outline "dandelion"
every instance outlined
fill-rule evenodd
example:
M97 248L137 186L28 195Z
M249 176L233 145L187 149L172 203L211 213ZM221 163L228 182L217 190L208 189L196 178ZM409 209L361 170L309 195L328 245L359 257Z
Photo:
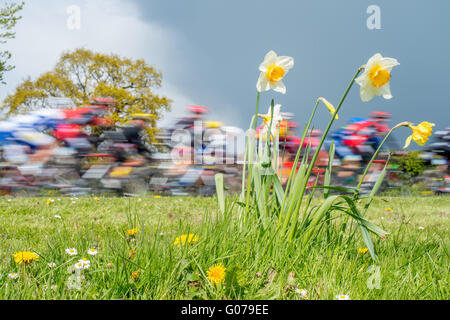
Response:
M139 232L139 229L137 228L131 228L133 229L126 230L126 234L129 234L127 235L134 237L132 236L136 236L134 235Z
M91 248L90 250L89 248L87 253L92 256L93 256L97 255L98 251L94 248Z
M336 299L339 300L350 300L350 297L348 295L344 295L340 294L342 295L336 295Z
M39 256L36 253L32 252L24 251L22 252L18 252L13 255L14 259L14 261L18 264L22 264L27 265L34 261L38 261L39 260Z
M363 254L365 254L368 250L368 248L358 248L358 253Z
M16 279L20 276L16 273L11 273L7 275L9 276L8 277L12 279Z
M418 124L420 125L414 126L410 124L409 127L412 131L413 133L406 140L405 144L403 148L407 148L410 144L411 140L417 143L418 145L423 146L427 141L432 132L432 128L436 124L425 121Z
M385 211L389 211L388 212L392 211L392 208L386 208Z
M294 64L294 60L292 57L284 56L279 56L272 50L268 52L264 58L264 61L260 64L259 69L261 72L256 85L258 92L262 92L267 91L271 89L275 91L279 92L283 94L286 93L286 88L282 80L289 70L293 68Z
M360 85L360 96L362 101L366 102L372 100L376 96L382 96L386 99L391 99L392 97L389 82L391 77L390 73L393 67L399 65L398 61L393 58L382 57L382 54L377 53L369 59L367 63L364 67L364 73L354 80Z
M139 278L141 271L142 270L138 270L133 272L132 271L132 276L131 276L134 281L135 281Z
M189 244L194 242L198 242L199 240L198 236L197 236L194 234L184 234L179 237L176 237L176 238L173 244L178 247L184 246L186 243Z
M336 110L334 106L328 101L324 98L323 97L319 97L318 100L322 102L326 106L332 116L334 114ZM335 115L335 120L338 120L338 114Z
M159 195L155 195L154 198L157 199L161 198L161 196Z
M51 262L47 264L49 268L53 268L56 267L56 263L52 262Z
M136 253L137 252L133 249L130 249L128 253L128 256L130 260L133 259Z
M51 203L55 201L52 199L48 199L46 202L46 204L47 206L51 204Z
M307 290L303 289L299 289L297 288L296 287L295 292L301 295L302 297L302 298L306 299L307 298L307 294L308 294Z
M211 281L213 285L217 285L224 281L225 277L225 273L226 269L222 264L218 264L218 265L211 266L207 272L207 278Z
M98 197L94 197L94 200L97 204L99 202L99 198Z
M107 268L111 269L113 266L113 264L111 263L107 263L106 267L107 265Z
M77 254L77 249L73 248L69 248L64 251L71 256L77 255L78 253Z

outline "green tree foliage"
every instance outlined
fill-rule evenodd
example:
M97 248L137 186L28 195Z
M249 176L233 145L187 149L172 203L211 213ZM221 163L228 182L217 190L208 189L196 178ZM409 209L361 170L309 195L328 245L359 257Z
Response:
M70 98L76 105L88 104L91 98L95 96L113 97L117 102L110 114L114 124L122 124L128 122L132 113L149 113L154 116L150 121L147 132L150 138L154 136L156 128L156 122L163 110L169 110L171 101L166 97L157 94L152 90L159 88L162 83L162 73L158 71L141 59L134 60L114 54L104 54L91 51L83 48L79 48L71 52L64 52L53 69L41 75L35 80L28 78L18 85L14 93L6 97L1 106L7 114L22 112L32 109L48 107L48 98L55 97L61 97Z
M423 171L425 167L424 161L420 159L420 151L409 151L407 155L399 157L398 156L396 160L398 161L400 168L402 171L406 179L420 175Z
M21 16L17 16L17 13L23 8L24 4L23 2L19 3L6 3L4 7L0 8L0 45L6 43L8 39L11 39L15 37L15 33L13 29L19 19L21 19ZM4 73L13 69L15 67L8 64L8 61L11 57L11 53L6 50L0 50L0 83L4 83Z

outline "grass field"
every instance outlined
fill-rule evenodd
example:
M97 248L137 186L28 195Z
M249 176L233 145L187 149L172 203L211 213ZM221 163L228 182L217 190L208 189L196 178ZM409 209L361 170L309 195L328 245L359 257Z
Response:
M352 299L449 299L449 261L448 257L450 202L448 197L400 198L376 198L366 217L390 233L385 239L373 237L380 261L375 262L368 253L358 252L365 247L358 231L347 230L343 233L339 231L339 219L333 222L332 234L324 233L305 246L295 241L288 243L277 240L270 228L263 233L250 226L243 228L237 221L234 213L224 217L218 214L217 198L162 197L122 198L60 198L56 197L47 205L47 198L0 198L0 299L304 299L297 289L307 290L307 299L336 299L336 295L346 294ZM226 268L226 282L215 287L207 277L207 268L220 263ZM35 251L40 257L28 265L15 263L13 254L21 251ZM194 232L199 240L179 247L173 244L176 237ZM73 267L80 258L90 259L89 268L79 271ZM79 254L72 256L66 253L67 248L75 248ZM134 236L127 235L125 231L134 228L140 229ZM87 255L88 249L96 249L97 255ZM17 279L10 278L9 273L17 273Z

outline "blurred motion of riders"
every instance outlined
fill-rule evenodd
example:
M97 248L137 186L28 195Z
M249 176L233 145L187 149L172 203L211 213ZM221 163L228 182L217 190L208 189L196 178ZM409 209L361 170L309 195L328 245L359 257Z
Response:
M117 101L107 97L93 97L90 104L72 108L64 107L47 108L11 117L0 122L0 144L1 150L0 189L3 194L16 194L39 195L46 191L56 191L68 195L104 194L133 195L142 194L148 191L169 195L194 195L209 196L215 193L215 174L222 173L228 192L239 192L242 185L242 171L246 139L246 132L241 128L226 125L220 121L209 119L209 109L203 106L188 106L185 116L174 119L170 125L161 129L151 143L145 139L145 130L150 120L154 120L154 114L133 113L130 121L124 126L116 126L108 116ZM329 158L328 151L333 143L335 150L331 186L355 186L367 163L389 130L390 113L385 112L372 112L368 118L351 118L346 125L331 133L320 152L308 186L322 185ZM405 177L421 184L423 193L450 193L450 179L448 163L450 152L450 128L434 133L434 141L418 153L417 160L408 153L400 149L393 137L389 140L371 168L363 184L363 190L370 190L384 167L388 156L393 160L389 165L383 189L397 188L405 183ZM282 113L282 120L279 126L279 147L277 172L284 186L293 168L294 160L300 147L300 157L312 157L313 151L318 147L322 132L318 130L311 130L303 141L299 136L299 127L291 113ZM262 139L263 125L256 129L256 139Z

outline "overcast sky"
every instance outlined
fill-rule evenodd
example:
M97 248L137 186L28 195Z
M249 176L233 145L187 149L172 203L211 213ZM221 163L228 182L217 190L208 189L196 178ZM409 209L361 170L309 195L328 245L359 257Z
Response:
M336 126L341 126L352 116L365 117L372 110L389 111L393 116L393 122L407 121L418 122L426 120L436 123L436 129L450 126L449 116L450 64L449 59L450 1L446 0L344 0L241 1L233 0L146 1L90 0L28 0L16 29L16 39L9 41L7 47L11 51L16 68L6 75L7 85L0 86L0 100L26 76L34 78L53 67L62 51L82 47L108 53L116 53L133 58L143 58L163 72L163 86L161 91L174 101L173 109L178 115L188 103L204 105L212 109L210 120L222 120L225 124L247 127L254 109L256 97L256 81L259 75L258 66L267 52L272 49L280 55L293 56L296 65L285 78L287 94L263 93L260 107L266 112L271 98L282 105L282 110L295 113L297 122L304 124L317 97L323 96L336 105L357 67L378 51L384 56L396 58L401 64L392 71L391 86L393 97L390 101L377 97L366 104L359 99L359 86L355 85L343 107ZM371 15L366 12L369 5L378 5L381 11L381 29L369 30L365 21ZM81 11L81 28L72 30L67 27L69 5L78 5ZM322 109L315 125L322 129L330 115ZM405 129L398 136L402 139L411 132Z

